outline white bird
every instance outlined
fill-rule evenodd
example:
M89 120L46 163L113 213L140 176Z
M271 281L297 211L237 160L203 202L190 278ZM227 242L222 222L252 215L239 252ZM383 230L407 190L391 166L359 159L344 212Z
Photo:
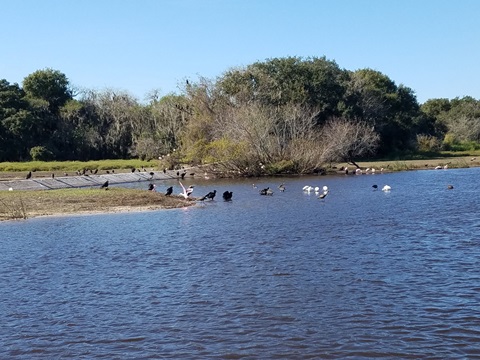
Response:
M183 190L183 192L178 195L185 197L183 198L187 199L189 196L193 191L193 185L191 185L186 189L183 184L179 181L179 183L181 186Z
M11 187L7 190L12 191L13 191L13 188Z
M442 169L442 166L439 165L434 168L437 170Z
M328 186L323 186L323 190L324 192L328 191Z
M388 192L392 189L391 188L389 185L385 185L382 189L382 191L387 192Z
M308 192L312 191L314 189L312 188L314 187L310 186L307 185L303 187L303 191Z
M318 186L314 188L315 192L319 192L320 190L320 188Z

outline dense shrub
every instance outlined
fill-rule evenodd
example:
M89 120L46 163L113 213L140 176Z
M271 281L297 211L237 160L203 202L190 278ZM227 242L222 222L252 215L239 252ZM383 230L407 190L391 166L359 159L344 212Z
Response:
M30 155L33 161L48 161L53 159L54 157L53 153L47 148L43 146L36 146L30 149Z

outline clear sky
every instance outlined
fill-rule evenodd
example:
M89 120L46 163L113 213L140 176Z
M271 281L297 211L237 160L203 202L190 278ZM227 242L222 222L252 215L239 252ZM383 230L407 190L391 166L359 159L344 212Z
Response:
M480 0L113 0L0 0L0 78L21 85L24 78L37 70L50 68L64 72L72 85L81 88L101 90L108 88L127 91L141 101L154 89L159 90L161 96L178 91L178 85L188 79L195 81L201 76L214 79L229 69L277 57L297 56L303 58L324 56L346 70L369 68L382 72L395 82L413 88L420 103L432 98L450 98L470 96L480 100Z

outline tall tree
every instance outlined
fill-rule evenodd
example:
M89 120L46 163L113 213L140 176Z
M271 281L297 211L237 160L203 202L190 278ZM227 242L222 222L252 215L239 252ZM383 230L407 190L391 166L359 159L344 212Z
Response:
M271 106L280 106L288 104L295 104L318 109L317 119L321 122L339 114L339 104L343 99L345 91L345 81L348 76L347 72L340 69L334 61L328 60L324 57L320 58L315 57L305 59L296 57L270 59L265 62L257 62L242 69L233 69L226 72L219 80L218 84L220 92L226 96L233 105L256 103Z
M420 115L419 106L414 93L411 89L402 85L398 86L387 76L377 71L370 69L362 69L351 73L347 93L347 102L353 110L352 113L357 117L364 120L368 124L372 126L374 130L380 137L379 153L384 154L391 152L407 150L411 144L415 134L412 131L412 125L415 119Z
M30 118L30 113L28 109L28 102L24 100L25 92L16 84L11 84L3 78L0 82L0 138L1 142L0 151L0 161L14 161L26 158L28 153L27 144L27 138L31 136L27 129L22 129L22 123L21 119Z
M65 74L64 74L59 71L48 68L43 70L38 70L24 78L23 85L24 90L29 97L37 99L41 99L47 102L49 110L53 113L56 114L61 106L63 106L68 100L72 99L72 91L68 80Z

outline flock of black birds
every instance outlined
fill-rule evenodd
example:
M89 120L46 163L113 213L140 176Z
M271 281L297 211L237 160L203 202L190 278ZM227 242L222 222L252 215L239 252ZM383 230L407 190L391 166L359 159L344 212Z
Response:
M199 201L213 201L217 194L217 190L214 190L201 197L193 199ZM184 192L180 194L186 198L189 198L193 191L194 186L190 185L187 189L180 183ZM226 191L222 193L222 198L226 201L231 201L233 196L233 191ZM171 186L166 189L165 196L171 196L173 193L173 186ZM156 191L156 185L151 182L148 186L148 191Z

